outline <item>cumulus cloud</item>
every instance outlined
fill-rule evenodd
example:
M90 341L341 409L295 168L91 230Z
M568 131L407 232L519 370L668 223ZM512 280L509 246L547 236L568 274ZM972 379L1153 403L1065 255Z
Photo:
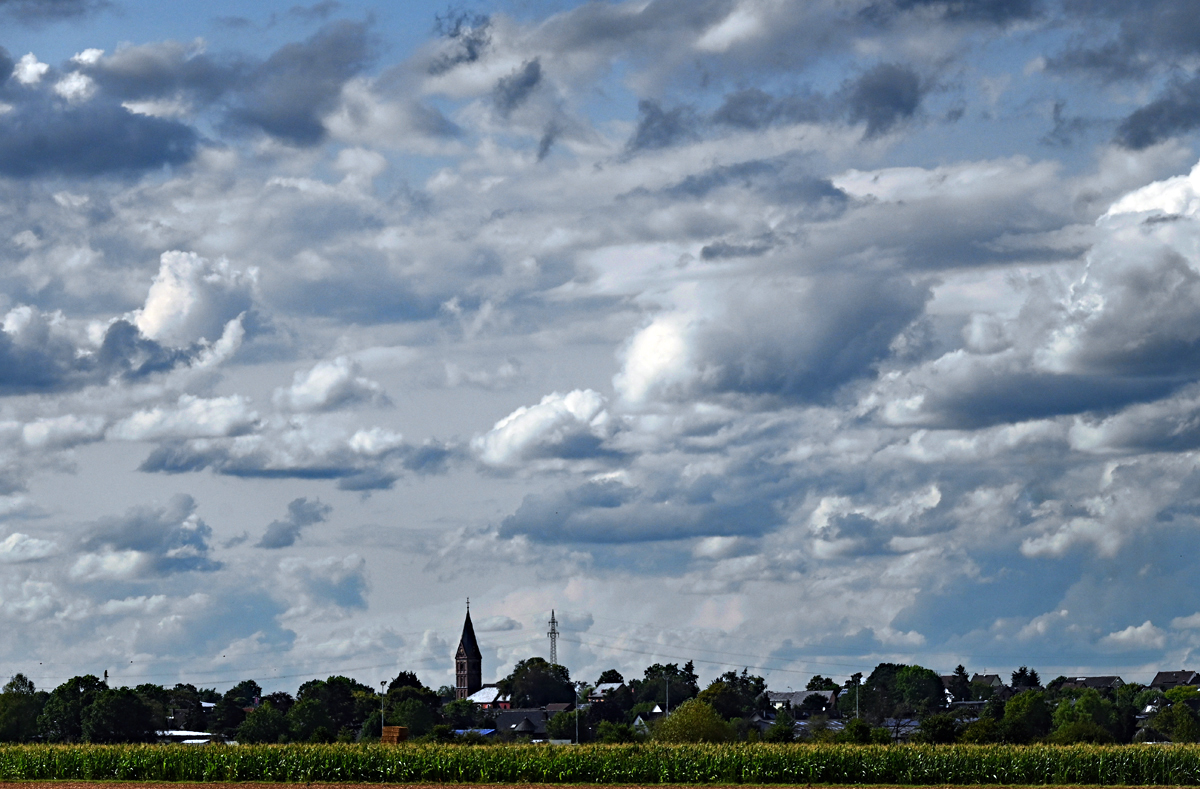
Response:
M1132 625L1120 631L1109 633L1100 640L1100 646L1119 651L1129 651L1155 649L1161 649L1165 644L1165 632L1154 625L1148 620L1140 625Z
M130 510L123 516L106 518L91 524L79 545L83 552L71 568L72 577L83 580L128 580L195 571L210 572L219 569L221 564L209 558L212 529L196 514L197 504L191 496L181 494L172 498L168 506L160 508L139 507Z
M203 340L216 341L222 336L228 323L251 308L257 272L253 269L245 272L235 270L227 260L210 261L191 252L172 251L163 253L160 259L160 268L147 295L144 307L133 314L133 322L142 334L152 340L167 342L177 346Z
M55 554L58 547L54 541L40 539L18 532L13 532L0 543L0 563L11 564L34 561L46 558Z
M292 546L299 537L303 529L314 524L325 522L332 511L332 507L317 500L311 502L305 497L295 499L288 504L288 513L285 519L272 522L256 546L262 548L277 549Z
M307 372L296 372L291 388L276 390L273 399L278 408L299 412L312 412L327 411L359 404L383 405L390 403L380 384L361 375L361 365L345 356L340 356L332 360L319 362Z
M604 441L617 428L606 409L604 397L592 390L575 390L566 394L554 393L546 396L535 406L523 406L495 424L491 431L474 439L471 446L481 461L489 466L504 467L531 460L548 459L583 459L605 454Z

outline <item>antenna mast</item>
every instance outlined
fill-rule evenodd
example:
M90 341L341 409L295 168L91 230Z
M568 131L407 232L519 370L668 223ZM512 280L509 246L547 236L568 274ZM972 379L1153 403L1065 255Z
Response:
M548 635L550 639L550 661L551 665L558 665L557 654L557 640L559 633L554 611L552 608L552 615L549 624L549 628Z

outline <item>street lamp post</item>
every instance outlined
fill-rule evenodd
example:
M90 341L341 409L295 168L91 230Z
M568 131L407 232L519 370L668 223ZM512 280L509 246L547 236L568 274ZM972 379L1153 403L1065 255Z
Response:
M385 713L386 703L386 695L385 690L387 683L387 679L380 681L381 689L381 737L382 735L383 727L386 723Z

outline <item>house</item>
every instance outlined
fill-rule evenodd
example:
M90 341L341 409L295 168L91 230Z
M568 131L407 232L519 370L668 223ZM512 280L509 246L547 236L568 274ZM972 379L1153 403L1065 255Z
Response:
M171 729L156 732L158 742L193 745L200 745L212 743L225 743L225 738L220 735L207 732Z
M986 675L975 673L971 679L971 684L980 683L997 690L1005 685L1005 684L999 675L995 674L986 674Z
M552 716L545 708L517 708L501 710L495 716L495 729L499 735L519 735L533 737L546 737L546 725Z
M1176 687L1200 685L1200 673L1185 670L1177 671L1161 671L1157 673L1149 685L1150 688L1165 691Z
M768 691L768 702L772 708L779 709L786 705L793 711L793 715L799 716L802 711L809 712L821 712L835 710L839 691L835 690L813 691Z
M592 703L599 703L604 701L606 696L624 686L624 682L617 682L615 683L602 683L598 684L589 692L588 701Z
M1066 689L1093 689L1103 691L1113 691L1125 684L1121 678L1117 676L1108 675L1106 676L1076 677L1068 677L1060 687Z
M575 710L575 704L568 702L562 703L551 703L546 705L545 710L552 717L561 712L569 712Z
M478 705L483 709L509 709L511 705L511 698L509 694L503 694L495 684L483 685L479 690L467 697L468 700Z

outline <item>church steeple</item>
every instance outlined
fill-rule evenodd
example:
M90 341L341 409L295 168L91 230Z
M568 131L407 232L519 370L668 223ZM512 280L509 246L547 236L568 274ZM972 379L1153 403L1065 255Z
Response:
M456 687L456 699L465 699L482 688L481 671L481 664L482 656L475 635L470 615L468 598L466 615L462 633L455 657Z

